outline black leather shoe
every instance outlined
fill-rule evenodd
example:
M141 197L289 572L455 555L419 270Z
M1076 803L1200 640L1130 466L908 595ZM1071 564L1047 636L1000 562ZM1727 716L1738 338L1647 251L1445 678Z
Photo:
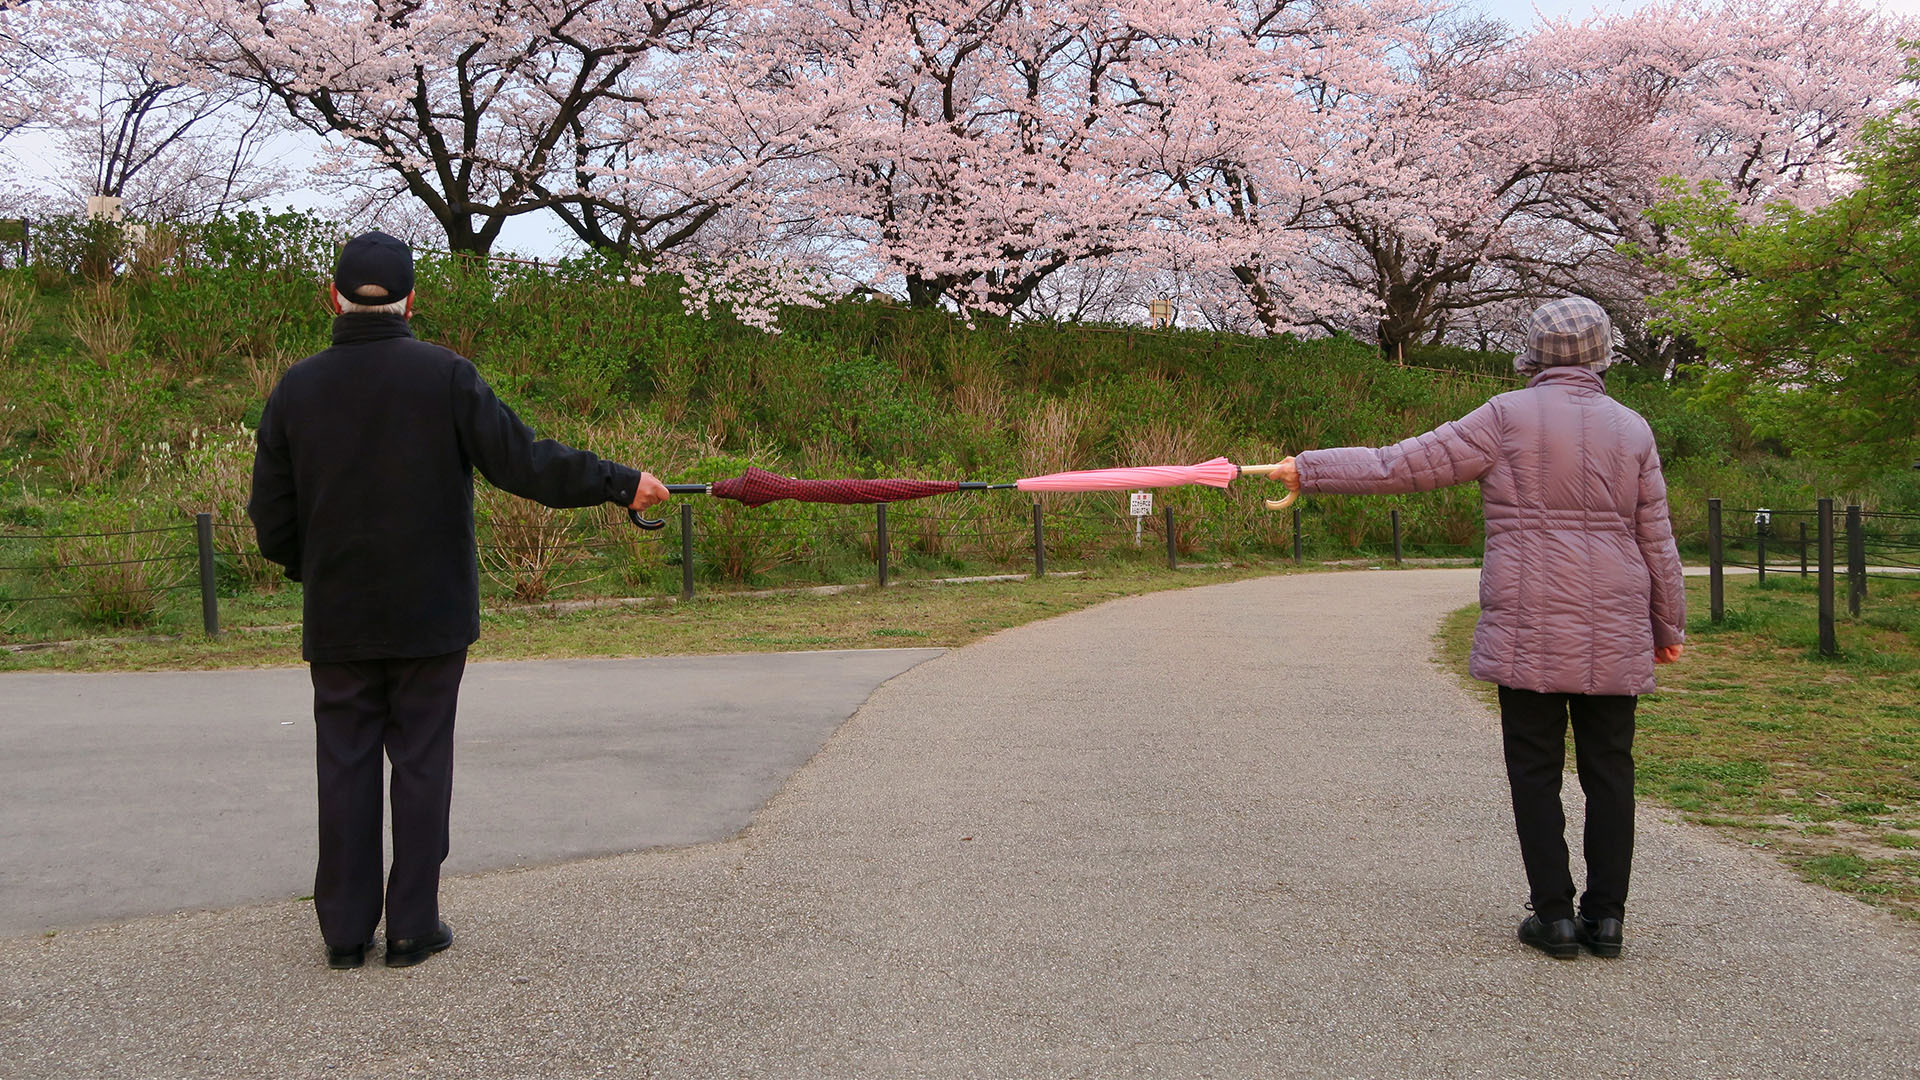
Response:
M433 954L446 949L453 943L453 933L445 921L440 921L432 934L416 938L388 939L384 963L389 967L404 967L421 963Z
M350 969L363 967L367 953L374 942L370 939L358 945L342 947L328 946L327 951L328 966L333 969Z
M1612 918L1592 919L1583 917L1577 920L1578 941L1597 957L1616 958L1621 955L1623 947L1623 925L1621 920Z
M1574 959L1580 951L1580 943L1574 919L1557 919L1550 922L1544 921L1537 915L1530 915L1520 925L1518 933L1520 941L1557 959Z

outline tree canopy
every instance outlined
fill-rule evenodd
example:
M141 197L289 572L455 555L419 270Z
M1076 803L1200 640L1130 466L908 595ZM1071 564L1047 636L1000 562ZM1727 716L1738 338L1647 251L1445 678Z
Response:
M1920 455L1920 127L1910 106L1868 126L1851 161L1859 187L1817 210L1776 203L1756 219L1743 216L1734 197L1719 184L1672 185L1672 198L1653 209L1652 218L1672 228L1683 247L1662 264L1678 283L1655 299L1665 325L1694 337L1706 352L1708 372L1700 392L1737 400L1760 433L1792 447L1818 451L1868 470Z

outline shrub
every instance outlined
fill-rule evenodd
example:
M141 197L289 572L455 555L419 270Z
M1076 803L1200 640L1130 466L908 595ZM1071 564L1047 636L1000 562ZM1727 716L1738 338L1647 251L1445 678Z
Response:
M53 280L70 280L76 276L94 285L110 282L126 264L131 252L128 229L120 223L71 215L59 215L34 223L33 261L37 269Z
M131 354L141 320L131 308L123 291L104 281L84 288L75 296L68 312L68 327L86 355L102 367Z
M531 604L546 602L561 590L591 579L591 575L559 580L582 565L585 552L571 536L572 514L506 493L483 483L477 487L478 517L483 530L479 540L479 559L482 569L517 602Z
M0 364L14 360L17 349L34 324L34 292L29 282L15 274L0 275Z
M163 457L155 466L172 474L167 477L175 506L188 517L205 512L214 519L213 539L217 558L247 587L268 593L276 591L285 577L282 568L264 557L258 550L256 536L245 511L250 495L255 444L251 431L238 427L225 431L192 431L188 445L174 458Z
M78 535L56 541L55 574L59 594L69 595L73 611L87 624L118 628L150 626L157 620L165 604L166 592L186 581L193 556L190 526L145 524L138 513L130 510L124 520L114 517L94 517L82 528L93 535Z

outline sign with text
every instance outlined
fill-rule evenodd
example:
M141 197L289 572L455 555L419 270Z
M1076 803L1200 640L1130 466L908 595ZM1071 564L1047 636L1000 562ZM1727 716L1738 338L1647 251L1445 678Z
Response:
M1135 492L1130 494L1130 512L1132 516L1139 517L1150 516L1153 512L1153 496L1151 492Z

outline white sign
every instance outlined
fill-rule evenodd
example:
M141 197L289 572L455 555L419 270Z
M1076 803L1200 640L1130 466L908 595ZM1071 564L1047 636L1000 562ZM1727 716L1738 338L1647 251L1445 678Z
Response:
M1135 492L1130 494L1130 512L1132 516L1139 517L1150 516L1153 512L1153 496L1151 492Z

